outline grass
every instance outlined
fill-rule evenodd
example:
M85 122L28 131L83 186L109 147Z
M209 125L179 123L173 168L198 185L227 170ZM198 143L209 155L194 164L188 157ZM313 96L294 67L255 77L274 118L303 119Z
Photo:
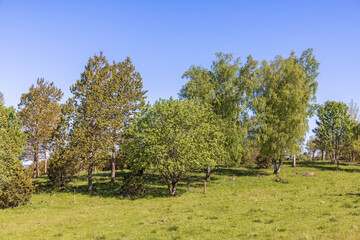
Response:
M41 178L35 181L38 190L33 196L30 204L16 208L0 210L0 239L360 239L360 165L341 164L338 168L326 162L298 162L298 167L292 169L289 163L285 165L280 174L282 181L276 181L276 176L272 175L270 170L259 170L252 167L230 168L221 167L215 170L211 181L207 185L207 193L203 193L203 175L194 175L191 185L191 191L187 193L187 181L181 183L176 197L169 197L166 188L156 176L147 176L147 193L144 198L130 199L121 197L119 190L123 176L128 173L121 171L117 172L119 181L112 185L109 172L100 172L95 175L95 192L91 195L86 195L86 175L79 175L70 187L62 191L51 191L46 184L46 178ZM309 171L315 172L315 176L302 176ZM74 202L74 188L76 193Z

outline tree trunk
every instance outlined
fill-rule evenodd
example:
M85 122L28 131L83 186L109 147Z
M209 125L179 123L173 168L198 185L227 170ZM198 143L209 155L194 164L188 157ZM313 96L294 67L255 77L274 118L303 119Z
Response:
M93 178L92 180L93 167L91 166L89 166L88 171L88 192L86 193L92 193L93 189Z
M324 151L322 149L321 154L321 160L324 160Z
M33 178L35 179L37 175L37 162L36 155L34 155L34 165Z
M206 180L208 183L211 179L210 180L211 174L211 169L212 168L208 167L206 175Z
M171 185L169 182L168 186L170 194L173 196L175 195L176 189L178 182L171 182Z
M312 157L312 161L316 160L314 159L315 157L315 151L313 151Z
M44 157L45 161L44 166L44 174L47 175L47 162L46 149L44 151Z
M111 181L114 182L115 182L115 178L116 172L115 166L116 152L115 146L114 144L112 155L112 159L113 157L112 162L112 166L111 177Z
M282 164L281 160L279 160L279 164L277 165L276 159L274 162L274 174L279 174L279 173L281 169Z
M39 150L35 149L34 154L34 171L33 178L36 178L40 176L39 165L39 160L38 151Z
M296 167L296 155L294 154L293 156L292 167Z
M332 164L336 164L336 156L335 152L333 152L331 158L332 156Z

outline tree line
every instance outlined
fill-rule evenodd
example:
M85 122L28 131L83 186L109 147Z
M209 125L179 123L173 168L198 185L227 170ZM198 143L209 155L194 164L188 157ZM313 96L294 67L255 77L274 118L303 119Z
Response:
M102 53L90 57L81 76L70 88L72 95L65 103L61 103L63 92L51 82L40 79L30 87L29 92L22 94L17 113L13 108L13 118L18 121L24 141L15 145L20 149L12 158L33 159L34 179L40 175L40 158L45 159L44 174L48 174L51 184L55 186L64 186L71 181L73 176L80 171L88 172L88 193L93 192L93 172L96 168L111 169L111 181L116 181L116 169L125 165L132 171L134 180L138 183L145 172L156 172L162 178L171 195L175 195L178 182L193 171L204 171L207 181L210 181L212 169L218 164L233 165L254 162L260 167L273 167L275 175L279 173L285 159L292 157L294 168L296 164L296 155L300 153L308 127L309 118L315 114L318 116L317 127L314 131L316 137L307 143L330 155L333 163L337 163L339 159L349 153L355 156L359 151L359 125L355 107L350 111L345 103L327 101L324 105L316 105L317 78L319 66L312 49L307 49L299 57L293 52L287 57L277 56L272 60L255 61L250 54L244 62L230 54L218 53L210 68L192 65L182 76L187 82L179 91L179 99L158 100L152 105L145 102L146 98L141 76L129 58L121 62L109 62ZM5 177L12 174L0 172L0 180Z

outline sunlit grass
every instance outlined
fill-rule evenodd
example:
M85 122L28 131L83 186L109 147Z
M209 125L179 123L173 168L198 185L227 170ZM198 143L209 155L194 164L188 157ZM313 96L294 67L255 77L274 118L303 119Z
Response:
M207 184L207 193L203 193L203 175L194 174L190 192L187 192L187 181L181 182L177 197L169 197L165 186L154 176L148 176L147 181L148 187L146 197L135 199L123 198L120 193L121 180L125 173L119 172L118 182L114 184L110 183L110 173L105 172L97 173L95 177L95 190L93 196L86 195L86 176L81 174L70 187L61 191L49 191L44 184L45 178L37 179L38 189L44 189L34 194L30 204L12 209L0 210L0 239L254 239L360 239L360 165L341 165L337 171L336 166L323 162L299 162L297 169L285 164L280 174L281 181L277 182L270 170L259 170L251 167L233 168L217 168L212 177L212 181ZM315 172L315 176L302 176L309 171ZM76 192L74 204L74 188Z

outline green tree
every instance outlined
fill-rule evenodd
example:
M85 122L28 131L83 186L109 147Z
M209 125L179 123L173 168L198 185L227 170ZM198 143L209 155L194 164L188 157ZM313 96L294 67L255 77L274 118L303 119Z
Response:
M306 144L306 149L310 158L311 161L314 161L315 158L315 154L318 149L316 142L317 142L316 140L312 135L308 140Z
M101 162L100 153L108 147L108 142L107 129L108 131L106 96L106 89L107 81L111 79L110 72L110 66L101 52L100 55L89 58L88 63L85 67L85 71L81 75L81 79L76 82L70 89L73 95L73 96L68 102L69 108L73 109L71 120L72 123L70 136L72 146L76 146L77 154L81 160L81 165L87 168L88 176L88 193L93 192L93 169Z
M51 81L50 83L41 78L36 81L37 82L36 86L32 85L27 93L22 94L19 106L19 115L24 125L24 130L27 135L27 156L30 157L32 156L34 160L34 178L39 177L40 173L39 166L39 156L42 151L45 156L45 167L47 164L47 160L46 155L50 138L60 118L60 106L59 102L63 95L62 91L58 88L57 89ZM45 168L45 174L46 172L46 166Z
M155 171L159 173L166 184L171 195L175 195L177 184L183 177L193 171L209 167L214 167L218 158L222 157L223 151L221 142L223 137L219 129L219 119L212 113L210 109L201 104L188 101L172 100L161 100L155 103L153 107L146 108L136 120L130 130L131 141L128 144L128 158L132 169L136 172L146 169L148 171Z
M21 130L22 124L16 113L15 109L12 107L7 108L0 102L0 177L0 208L11 207L18 206L26 202L30 199L32 190L32 184L30 179L25 175L24 170L19 159L26 142L26 136Z
M353 121L351 121L350 116L348 112L348 107L345 103L341 102L332 101L328 101L323 105L319 106L317 110L317 114L318 120L316 120L317 127L314 130L319 143L324 147L326 151L330 156L333 164L337 164L342 152L346 149L349 139L352 138Z
M249 121L249 108L254 87L254 80L257 63L249 56L245 64L241 64L240 59L235 59L231 54L216 53L217 58L213 63L210 70L205 68L194 66L184 73L183 77L189 80L182 88L179 93L180 99L186 99L197 100L210 107L214 113L220 117L224 121L222 131L226 137L225 145L227 155L226 159L227 163L239 163L246 153L249 148L248 138L248 130L250 126ZM210 169L208 169L207 177L208 181L210 177Z
M313 112L313 107L317 86L316 78L318 74L318 70L319 64L313 55L312 49L308 49L302 53L300 57L295 56L293 51L287 59L277 55L274 60L270 62L263 60L258 73L258 86L253 103L254 111L256 115L258 127L257 131L257 135L260 146L260 154L269 161L273 161L274 167L274 173L279 173L284 159L286 155L294 154L300 150L300 143L304 141L305 134L308 129L308 118ZM295 161L292 166L296 166Z
M110 81L106 81L105 103L107 108L106 116L108 124L108 132L112 157L112 169L111 180L115 182L115 168L117 148L121 147L125 140L124 131L131 123L132 118L134 114L143 104L145 91L142 90L142 79L139 73L135 71L135 68L130 59L131 58L127 58L122 62L114 62L110 67Z
M0 103L4 105L5 103L4 97L2 92L0 92Z

